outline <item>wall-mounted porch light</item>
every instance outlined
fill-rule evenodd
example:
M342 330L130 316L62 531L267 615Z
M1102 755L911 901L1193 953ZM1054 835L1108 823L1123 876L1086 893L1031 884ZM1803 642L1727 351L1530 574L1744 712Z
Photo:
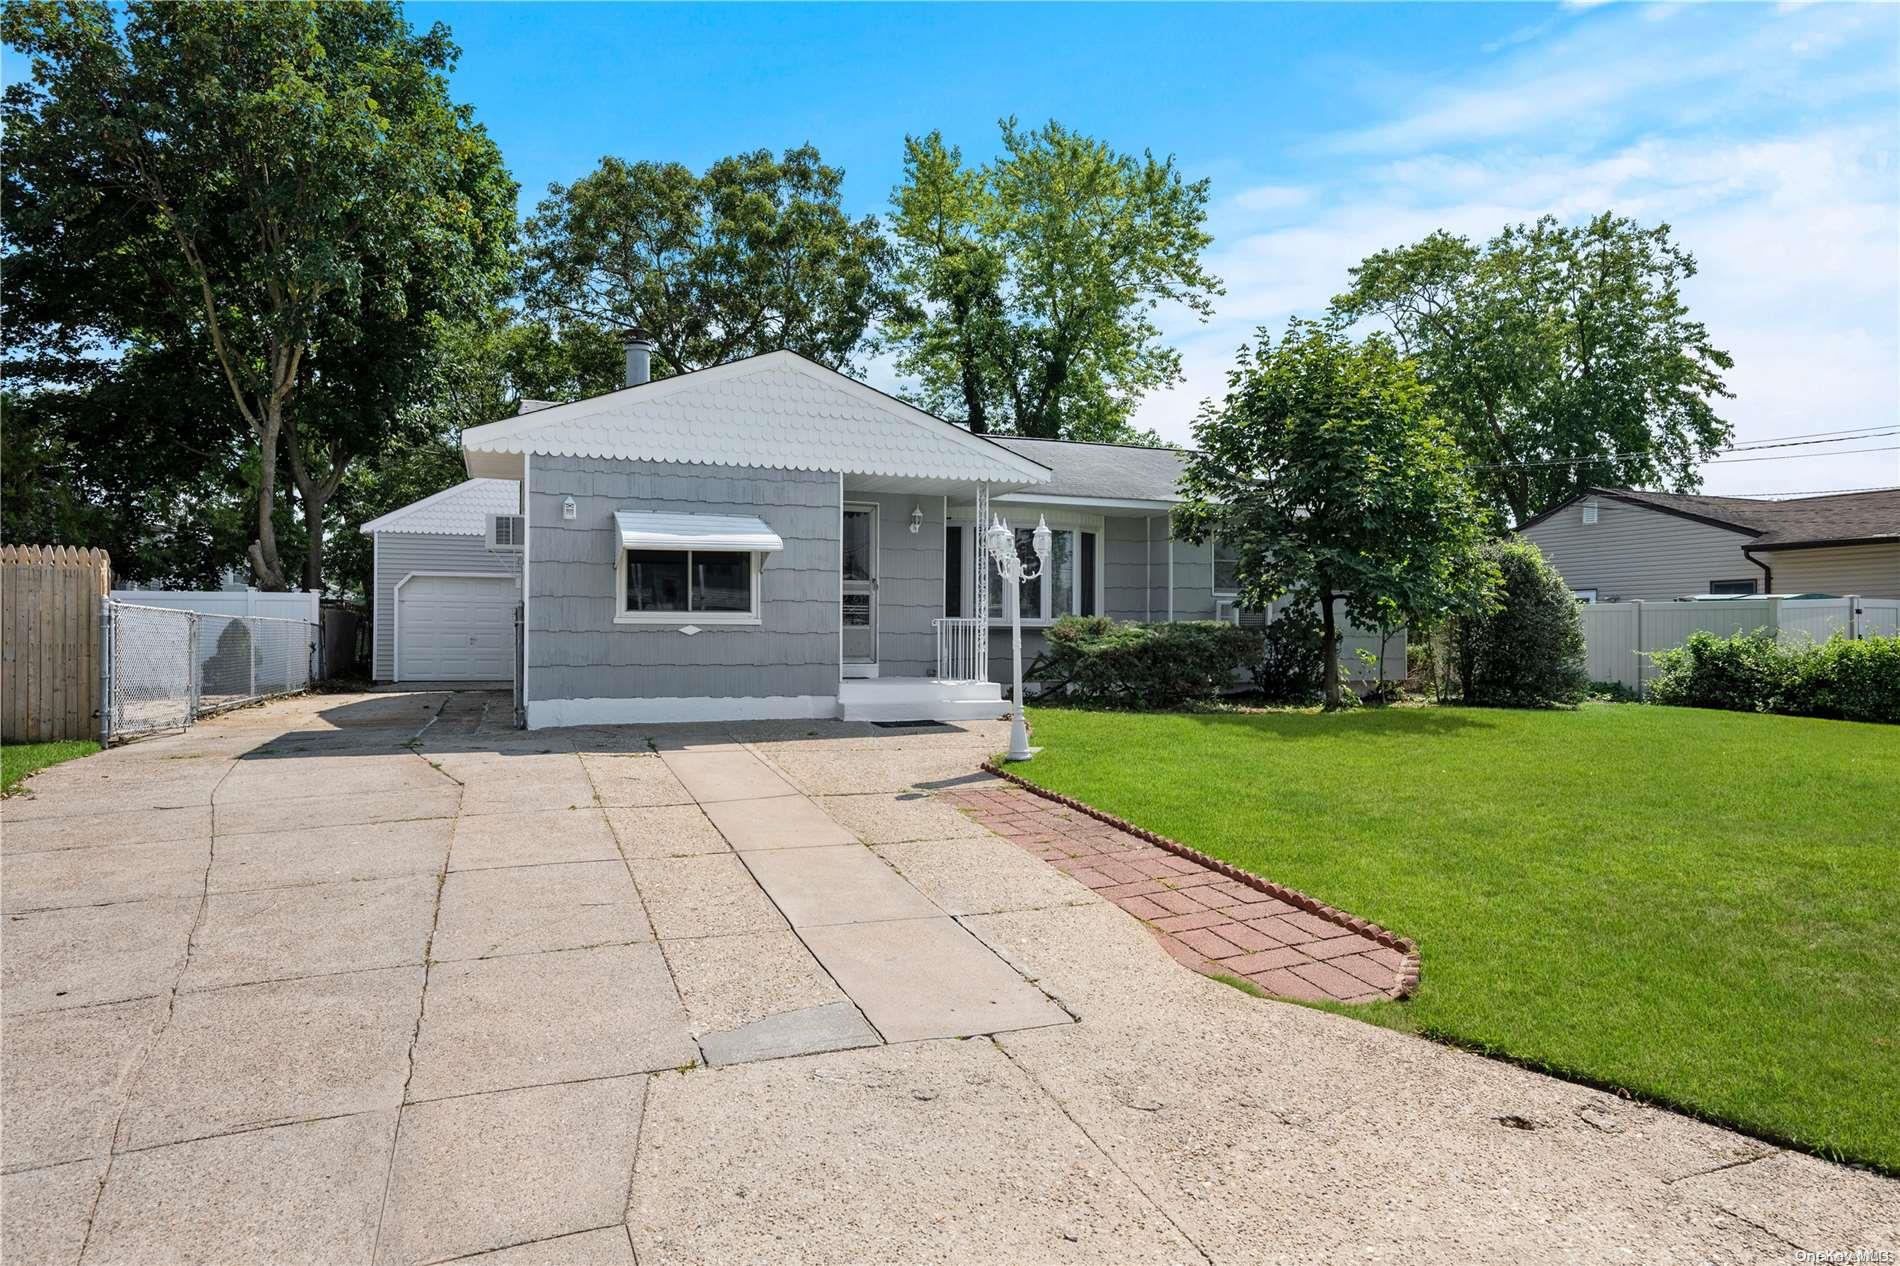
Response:
M914 534L920 533L924 520L924 515L921 507L914 506L909 518L909 533Z

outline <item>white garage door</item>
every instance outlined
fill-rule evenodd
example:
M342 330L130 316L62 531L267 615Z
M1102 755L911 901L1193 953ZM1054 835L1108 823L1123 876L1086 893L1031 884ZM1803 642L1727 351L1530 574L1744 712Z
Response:
M397 595L397 679L411 681L505 681L512 678L512 655L517 584L512 578L450 577L415 576L402 585Z

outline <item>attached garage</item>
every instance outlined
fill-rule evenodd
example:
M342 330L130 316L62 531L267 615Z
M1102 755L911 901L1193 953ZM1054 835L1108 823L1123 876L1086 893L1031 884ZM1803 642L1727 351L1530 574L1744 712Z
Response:
M373 675L378 682L509 681L513 675L514 612L519 599L520 554L489 550L486 535L489 516L518 512L519 486L512 480L473 479L372 521L361 528L374 542L373 617Z
M511 656L518 585L512 578L411 574L398 583L395 590L396 651L392 677L398 681L503 681L512 676Z

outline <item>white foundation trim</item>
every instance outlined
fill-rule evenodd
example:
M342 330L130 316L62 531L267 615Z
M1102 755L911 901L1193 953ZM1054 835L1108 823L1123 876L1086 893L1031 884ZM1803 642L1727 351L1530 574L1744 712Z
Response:
M530 701L527 706L527 728L532 729L575 725L638 724L779 719L829 719L838 716L838 699L834 696L798 696L734 697L589 698Z

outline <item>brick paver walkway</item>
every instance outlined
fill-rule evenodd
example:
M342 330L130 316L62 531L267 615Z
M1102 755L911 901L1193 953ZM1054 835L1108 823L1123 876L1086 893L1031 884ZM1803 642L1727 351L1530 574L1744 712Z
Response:
M944 797L993 831L1063 871L1142 921L1174 957L1203 974L1242 977L1269 993L1285 998L1358 1002L1400 996L1404 955L1368 936L1260 892L1196 862L1161 849L1122 830L1017 787L1001 782L945 792Z

